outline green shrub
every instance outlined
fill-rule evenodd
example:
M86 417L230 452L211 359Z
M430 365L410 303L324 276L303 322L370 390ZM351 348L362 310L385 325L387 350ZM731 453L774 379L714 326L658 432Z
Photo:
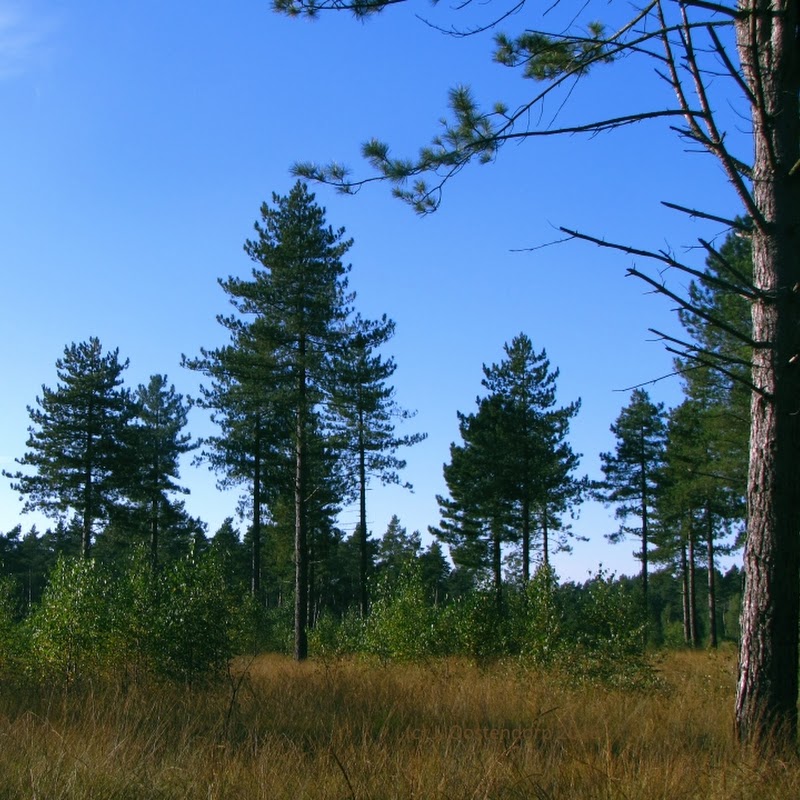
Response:
M25 636L25 630L19 620L18 597L14 580L9 577L5 577L0 580L0 679L7 681L16 681L25 669L25 657L29 648Z
M31 665L38 677L71 683L80 677L94 677L106 668L110 642L109 632L111 625L109 610L110 588L106 575L95 561L61 557L58 561L51 575L40 604L29 619L31 650Z
M422 659L437 653L435 618L436 611L428 602L418 566L413 563L406 567L391 587L386 583L381 584L365 625L364 636L364 647L367 652L377 656L382 660L407 660Z
M235 634L233 601L227 589L224 571L219 559L212 550L196 558L192 556L179 560L158 575L158 586L153 637L154 650L158 655L155 665L156 672L166 677L188 683L220 675L226 668L234 652Z
M494 591L475 590L445 607L440 614L437 627L439 634L438 638L444 652L466 656L480 663L505 655L508 651L508 625L507 608L499 604Z
M309 634L309 644L312 653L323 658L338 657L356 654L365 650L365 634L366 624L357 611L353 608L340 617L328 612L323 613Z
M565 605L559 589L557 575L551 567L542 565L537 569L532 577L520 592L518 600L513 606L515 623L513 627L518 641L517 650L522 656L538 666L545 667L553 666L561 657L564 649L568 644L565 634Z

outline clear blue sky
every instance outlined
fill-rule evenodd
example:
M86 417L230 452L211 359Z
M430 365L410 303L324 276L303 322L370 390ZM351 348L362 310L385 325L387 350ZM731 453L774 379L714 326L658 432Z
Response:
M126 378L132 387L162 372L186 395L196 392L197 377L179 368L180 357L226 341L214 315L229 310L216 278L249 273L250 263L242 249L263 200L289 191L294 160L340 160L363 172L358 145L371 136L387 139L397 155L412 154L436 132L450 86L468 82L481 102L520 101L533 86L491 61L491 41L483 36L457 41L418 21L413 11L447 22L446 8L399 7L364 25L340 14L313 23L276 16L265 1L211 2L0 0L0 404L0 465L8 470L25 450L27 411L43 384L55 385L54 363L68 343L95 336L132 362ZM389 351L399 364L395 379L398 403L419 413L408 429L427 431L429 439L406 453L414 494L374 486L368 500L371 531L380 535L394 512L411 531L439 522L435 494L445 492L441 468L457 432L456 410L473 410L484 363L500 360L504 343L523 330L560 370L560 402L584 401L570 437L586 472L600 478L598 452L614 447L609 427L627 400L626 388L670 372L671 360L646 328L677 329L670 305L624 274L633 259L576 243L514 253L556 239L559 224L642 246L682 248L721 234L719 227L690 220L660 206L661 199L735 215L736 201L710 157L689 154L660 122L601 136L539 140L503 150L496 164L467 170L449 186L440 212L421 220L379 185L345 198L322 186L314 189L333 226L344 226L356 242L349 255L357 308L367 317L386 313L398 323ZM669 101L665 89L646 65L622 62L576 86L560 122L631 111ZM602 537L617 527L608 510L588 506L574 528L592 540L555 562L561 577L582 579L599 563L634 574L633 543L610 546ZM193 492L186 505L214 529L235 511L236 496L216 494L213 475L187 464L180 477ZM21 505L5 479L0 486L0 530L43 522L34 515L20 519ZM671 405L679 399L680 384L674 379L652 386L650 395ZM210 431L200 412L192 412L189 429L198 436ZM341 525L352 530L356 512L344 512ZM517 15L505 27L511 32L526 23Z

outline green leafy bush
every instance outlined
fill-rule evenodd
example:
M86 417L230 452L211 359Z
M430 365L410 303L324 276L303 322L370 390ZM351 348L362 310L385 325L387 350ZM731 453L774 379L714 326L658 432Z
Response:
M71 683L79 678L113 677L134 681L147 675L190 683L222 674L235 650L236 638L235 609L218 557L212 552L183 559L162 570L154 572L145 553L136 551L114 572L94 561L63 558L57 563L41 601L25 625L30 637L30 664L34 677Z
M234 654L235 633L233 600L227 589L224 571L220 561L213 552L207 552L198 558L190 557L177 561L158 575L153 642L154 650L158 655L155 665L157 672L166 677L189 683L221 674Z
M406 567L391 587L386 583L379 585L378 596L373 604L365 625L364 638L365 650L385 661L391 659L410 660L426 658L437 653L436 623L436 610L428 604L424 587L418 566L413 563Z
M340 617L328 612L323 613L309 634L309 643L312 654L324 658L333 658L356 654L365 650L365 634L366 624L357 611L353 608Z
M439 633L438 638L444 652L466 656L480 663L505 655L508 651L508 622L507 607L499 604L493 591L476 590L444 607L438 620L437 628Z
M92 560L80 560L72 558L60 558L51 575L40 604L29 620L31 652L31 666L38 677L71 683L81 677L95 676L103 671L107 664L111 640L110 585L102 569Z

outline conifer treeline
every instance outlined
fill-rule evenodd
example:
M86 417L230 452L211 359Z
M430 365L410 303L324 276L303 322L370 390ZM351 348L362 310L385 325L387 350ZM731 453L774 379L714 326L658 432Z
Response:
M580 456L568 445L569 423L580 410L580 400L559 408L556 401L557 371L524 333L505 346L505 360L483 368L486 396L478 398L476 412L458 415L461 444L453 443L444 472L450 496L438 497L442 518L427 549L394 518L382 540L374 541L367 530L366 491L370 478L402 484L400 449L420 441L424 434L396 434L394 421L412 416L397 406L390 381L396 364L380 352L395 331L391 319L367 320L355 313L343 259L352 242L326 224L325 213L301 182L287 195L262 206L255 238L244 246L254 265L250 277L219 280L235 312L217 317L229 336L228 344L182 361L206 378L196 405L209 411L218 433L195 443L185 432L189 403L159 374L133 392L123 386L124 363L116 350L104 354L99 340L69 345L56 363L59 385L45 388L29 411L32 424L21 471L6 475L25 500L25 510L39 509L59 522L42 534L17 528L0 537L3 571L15 575L28 603L36 601L58 554L80 554L111 562L138 541L146 543L152 567L210 546L225 554L230 582L248 590L262 606L294 608L294 654L303 659L308 652L307 634L325 610L340 615L353 608L366 618L378 579L397 582L405 564L416 564L428 602L439 605L486 583L502 609L504 581L528 583L533 562L548 566L551 552L569 548L577 538L565 520L589 494L614 505L622 526L609 540L634 536L639 543L642 594L656 640L672 625L676 603L657 599L650 577L653 565L677 579L684 639L697 644L702 627L712 645L731 625L720 626L717 556L736 547L742 519L748 420L745 354L737 340L687 314L682 321L694 345L675 363L685 379L686 400L669 413L637 389L613 426L615 452L602 454L604 481L593 483L577 474ZM243 536L229 518L208 542L203 522L189 516L180 498L178 460L193 449L226 486L242 486ZM697 306L711 308L738 329L748 324L740 299L691 286ZM717 257L743 271L750 268L746 240L729 240ZM339 509L353 500L359 504L359 524L349 538L336 526ZM706 626L698 622L698 595L707 600ZM710 370L707 352L730 367ZM724 608L736 600L726 583ZM439 543L448 544L452 567ZM710 259L709 274L720 267Z

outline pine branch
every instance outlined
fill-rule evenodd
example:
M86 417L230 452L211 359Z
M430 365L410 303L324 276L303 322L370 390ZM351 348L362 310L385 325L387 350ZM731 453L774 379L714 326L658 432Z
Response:
M662 340L671 342L685 349L687 353L691 351L724 362L749 368L752 362L737 357L727 356L682 340L673 337L653 328L647 329Z

